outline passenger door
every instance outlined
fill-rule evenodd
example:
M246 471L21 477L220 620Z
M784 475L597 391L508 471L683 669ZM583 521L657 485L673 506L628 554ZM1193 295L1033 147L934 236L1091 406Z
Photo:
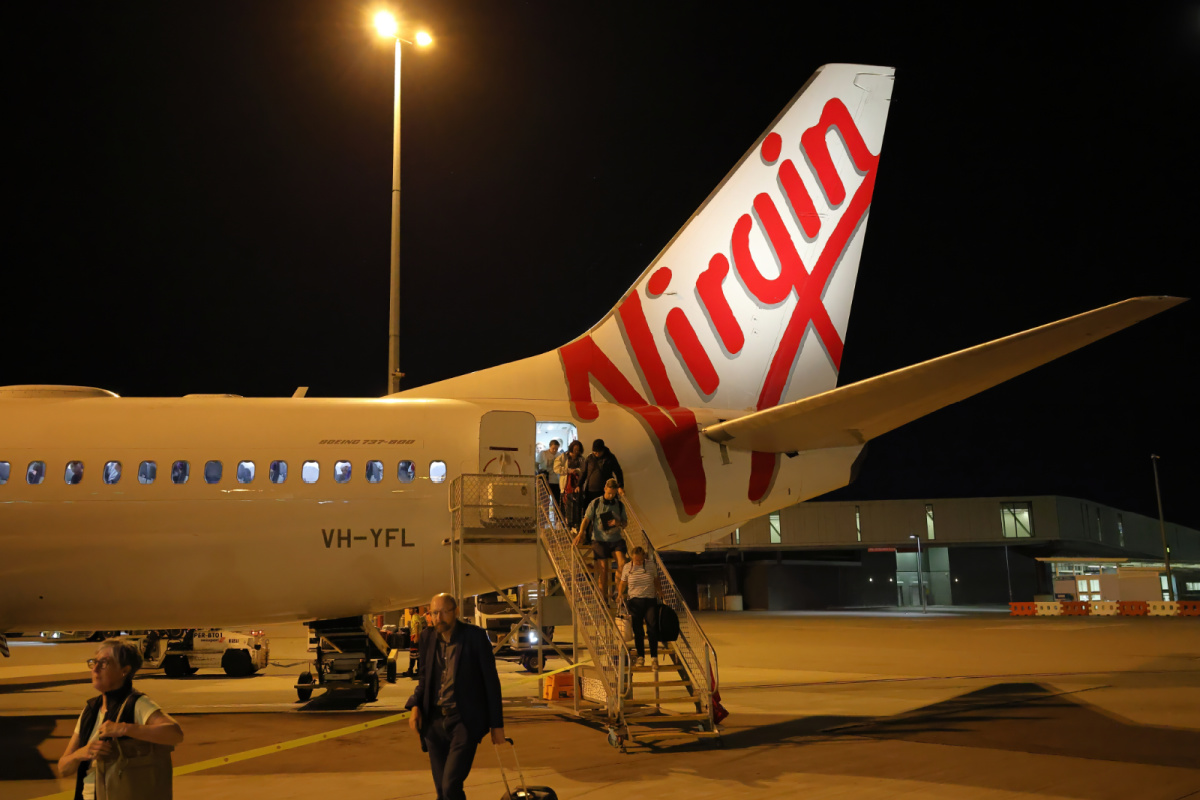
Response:
M531 476L535 473L534 453L536 434L536 421L534 415L527 412L505 411L491 411L481 417L479 443L479 472Z

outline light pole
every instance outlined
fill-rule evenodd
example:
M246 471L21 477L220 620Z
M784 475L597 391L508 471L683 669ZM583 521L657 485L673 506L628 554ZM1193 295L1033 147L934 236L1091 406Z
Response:
M923 613L927 613L927 608L926 599L923 587L922 566L921 543L919 535L910 535L909 539L915 539L917 543L917 570L918 584L922 608Z
M401 45L415 43L398 36L399 25L395 17L389 12L381 11L374 18L375 27L381 36L395 39L394 115L390 259L389 353L388 394L399 392L402 375L399 361L400 301L400 199L401 91ZM422 31L417 34L415 44L423 47L433 43L429 33Z
M1155 481L1156 497L1159 515L1160 528L1167 581L1169 601L1176 600L1171 567L1169 549L1165 532L1165 526L1157 468L1158 456L1152 453L1151 458Z

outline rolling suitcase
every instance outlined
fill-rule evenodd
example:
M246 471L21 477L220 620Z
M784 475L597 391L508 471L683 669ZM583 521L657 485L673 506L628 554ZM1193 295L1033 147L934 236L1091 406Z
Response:
M511 747L520 782L518 788L514 791L510 785L504 768L500 745L495 745L502 778L506 788L501 800L558 800L556 792L548 786L531 786L527 785L516 754L515 745L510 737L506 740Z

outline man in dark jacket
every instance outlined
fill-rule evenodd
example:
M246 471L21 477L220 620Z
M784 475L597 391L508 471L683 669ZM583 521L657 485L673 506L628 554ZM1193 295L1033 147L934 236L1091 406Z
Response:
M604 489L608 480L616 479L619 489L619 495L624 496L624 484L622 468L616 458L606 446L603 440L598 438L593 441L592 453L587 456L580 478L581 507L585 509L597 498L604 494Z
M422 749L429 753L438 800L465 800L464 783L471 767L478 743L490 732L492 742L498 745L505 741L500 684L490 641L484 630L457 619L457 600L452 596L444 593L433 597L430 608L433 625L420 634L418 685L405 706L411 710L410 727L421 736Z

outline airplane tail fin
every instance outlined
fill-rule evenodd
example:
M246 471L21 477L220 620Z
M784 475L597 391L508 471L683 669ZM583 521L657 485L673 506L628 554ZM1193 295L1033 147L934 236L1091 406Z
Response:
M558 349L572 402L590 404L592 382L623 405L642 403L663 407L711 408L736 413L758 410L827 390L836 384L895 73L891 68L836 64L818 70L650 265L612 311L586 334Z
M623 406L711 409L719 416L739 415L828 390L836 384L895 73L887 67L836 64L820 67L612 309L588 333L549 353L401 393L404 397L515 398L570 400L582 420L594 419L593 388Z

